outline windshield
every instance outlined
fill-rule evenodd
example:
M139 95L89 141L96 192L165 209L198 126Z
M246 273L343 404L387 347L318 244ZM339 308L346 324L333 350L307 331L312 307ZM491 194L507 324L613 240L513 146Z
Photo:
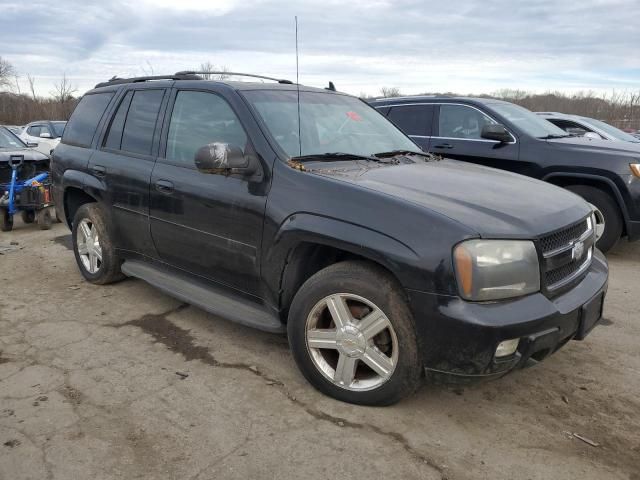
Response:
M522 107L512 104L492 104L491 107L498 113L504 117L526 134L537 138L564 137L570 136L566 132L545 119Z
M50 122L53 127L54 133L54 137L57 138L62 137L66 123L66 122L59 121L57 122Z
M10 131L4 127L0 127L0 148L5 149L13 149L26 148L26 145L15 135Z
M637 143L640 141L632 135L625 132L602 121L590 118L585 117L581 117L585 122L603 131L607 134L614 138L619 140L632 142Z
M291 157L314 155L337 152L363 156L395 150L404 150L420 152L419 148L392 124L381 115L360 100L349 96L318 92L300 92L300 128L298 128L297 91L272 91L260 90L242 92L255 108L278 144Z

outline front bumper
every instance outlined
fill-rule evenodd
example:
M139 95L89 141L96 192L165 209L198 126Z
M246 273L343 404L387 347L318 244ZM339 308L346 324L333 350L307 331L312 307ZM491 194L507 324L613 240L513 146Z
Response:
M581 339L590 332L585 330L584 325L591 327L599 322L602 312L600 300L604 299L608 284L608 267L604 255L596 250L592 264L583 280L571 290L551 299L540 293L509 301L476 303L464 301L460 298L409 290L410 306L414 316L425 368L433 373L446 374L449 379L495 377L503 375L512 370L537 363L556 351L571 339ZM498 344L503 340L521 338L516 353L506 358L496 359L494 355Z

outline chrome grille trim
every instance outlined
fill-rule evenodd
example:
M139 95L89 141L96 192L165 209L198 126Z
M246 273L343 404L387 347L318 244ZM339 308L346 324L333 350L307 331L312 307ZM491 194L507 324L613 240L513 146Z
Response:
M593 256L593 247L589 247L587 254L587 258L579 268L574 272L570 275L559 281L546 287L550 291L554 291L563 287L569 284L579 277L588 269L591 264Z

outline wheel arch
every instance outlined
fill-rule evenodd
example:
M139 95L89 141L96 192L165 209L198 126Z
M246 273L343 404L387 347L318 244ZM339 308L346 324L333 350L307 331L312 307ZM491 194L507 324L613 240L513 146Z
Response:
M83 204L95 202L99 202L102 197L101 193L105 188L103 184L94 177L85 173L75 170L66 170L63 176L62 180L64 220L68 227L71 228L73 219L77 211Z

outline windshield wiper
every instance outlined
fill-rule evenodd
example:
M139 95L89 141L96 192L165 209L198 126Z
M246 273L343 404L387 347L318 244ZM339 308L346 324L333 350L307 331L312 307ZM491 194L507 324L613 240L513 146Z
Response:
M550 134L542 137L538 137L536 138L543 139L552 139L567 138L572 136L568 134L564 135L554 134Z
M312 154L293 157L291 159L299 162L316 161L326 162L348 160L367 160L381 162L380 158L373 156L368 156L355 154L342 152L328 152L326 153Z
M432 158L432 154L421 152L409 150L391 150L393 151L381 152L373 154L375 157L382 158L386 158L404 155L416 155L425 157Z

